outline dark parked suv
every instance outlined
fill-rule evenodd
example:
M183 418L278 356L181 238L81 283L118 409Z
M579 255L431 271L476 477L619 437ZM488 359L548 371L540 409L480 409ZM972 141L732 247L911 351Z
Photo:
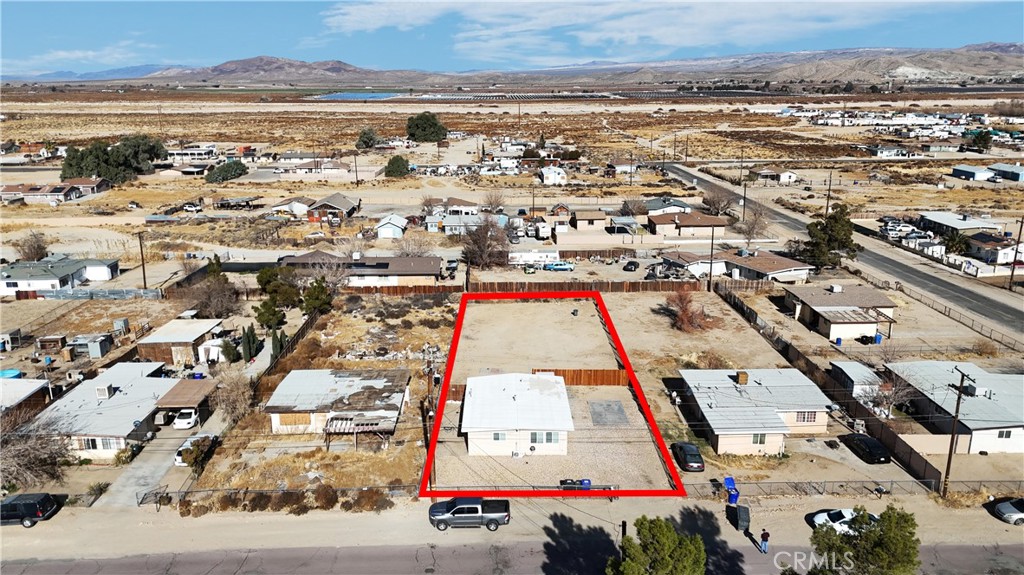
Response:
M12 495L4 499L0 505L0 523L6 524L13 523L20 523L23 527L32 528L38 521L49 520L59 509L58 503L50 494L40 493L24 494Z
M890 455L886 448L876 439L864 434L849 434L842 438L844 442L850 450L867 463L872 464L882 464L891 463Z
M681 442L676 442L671 445L671 450L675 458L681 469L688 472L701 472L705 470L704 462L697 446L691 443Z

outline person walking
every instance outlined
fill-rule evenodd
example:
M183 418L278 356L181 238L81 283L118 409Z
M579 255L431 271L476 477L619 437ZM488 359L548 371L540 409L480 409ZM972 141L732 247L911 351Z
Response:
M762 554L768 554L768 546L770 534L766 529L762 529L760 537L761 540L760 545L760 549Z

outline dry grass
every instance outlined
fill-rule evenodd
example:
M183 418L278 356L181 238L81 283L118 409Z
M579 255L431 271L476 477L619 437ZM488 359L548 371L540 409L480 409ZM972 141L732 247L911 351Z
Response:
M938 504L948 508L957 509L975 508L981 506L989 500L990 494L984 487L979 491L951 491L947 493L947 497L943 498L938 494L933 492L929 494L929 497Z
M731 454L716 454L709 449L702 451L702 455L706 463L709 463L723 469L736 470L736 469L745 470L769 471L778 469L786 463L787 459L783 457L750 455L746 456Z

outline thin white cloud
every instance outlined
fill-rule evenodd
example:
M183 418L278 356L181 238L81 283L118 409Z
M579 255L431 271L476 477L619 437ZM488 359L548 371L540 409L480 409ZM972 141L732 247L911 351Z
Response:
M112 44L95 49L55 49L21 59L0 61L0 68L6 74L26 74L66 69L78 66L108 66L112 67L136 64L143 53L156 49L156 45L130 40L123 40Z
M776 42L885 25L919 11L957 7L971 2L936 2L913 0L890 4L887 0L798 2L640 1L599 2L576 0L522 0L430 1L359 0L337 4L322 12L324 30L319 35L304 39L301 45L309 47L326 45L335 36L391 29L408 31L432 24L443 18L452 18L456 27L451 38L435 38L429 41L449 43L455 56L471 61L539 66L552 66L594 59L629 61L661 59L684 47L710 50L727 44L755 49Z

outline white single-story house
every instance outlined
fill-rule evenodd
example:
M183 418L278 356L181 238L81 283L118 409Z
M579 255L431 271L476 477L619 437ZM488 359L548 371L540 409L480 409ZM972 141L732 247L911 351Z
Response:
M24 184L6 185L0 188L0 200L7 201L21 199L27 204L35 204L60 203L70 201L82 197L83 193L78 186L63 184L53 185L44 185Z
M75 178L62 182L63 185L76 187L81 191L83 195L89 195L103 192L111 189L112 185L110 181L104 178Z
M567 455L569 434L574 428L566 386L562 377L546 373L528 374L518 373L468 377L462 405L460 432L466 436L469 456L516 457L535 455Z
M286 213L299 218L304 218L307 214L312 206L317 202L314 199L302 196L290 198L271 206L270 211L277 213Z
M716 276L726 275L727 272L726 263L723 259L717 258L712 262L709 256L705 255L698 255L688 252L670 252L662 254L662 261L665 266L684 269L698 279L707 276L710 269L712 271L711 275Z
M281 259L281 265L308 269L312 269L314 275L321 273L317 268L336 270L344 274L344 279L347 285L353 287L371 287L417 285L435 285L441 277L444 260L439 257L371 257L354 254L350 257L346 256L338 256L317 250L297 256L286 256Z
M1024 259L1024 247L1020 240L983 232L979 232L969 237L970 249L967 255L990 264L1000 265L1007 264Z
M728 272L734 279L757 280L767 280L791 284L799 284L806 283L810 273L814 270L814 266L805 263L780 256L766 250L757 250L749 251L744 249L736 252L730 251L725 251L715 254L716 259L720 258L725 261Z
M439 232L441 228L443 217L438 215L428 215L424 217L424 226L427 232Z
M692 206L685 202L676 198L662 196L645 200L644 205L648 216L656 216L671 213L689 213L693 212Z
M206 146L202 147L192 147L181 149L167 150L167 159L175 163L185 163L197 161L212 160L217 157L217 151L215 146Z
M381 219L375 226L378 238L385 239L401 239L408 225L408 220L395 214L389 214Z
M822 285L792 286L785 287L785 305L794 312L796 318L834 342L852 341L861 336L875 337L879 330L879 323L886 324L891 332L891 325L895 323L894 314L896 305L880 291L870 286L833 284L828 286Z
M974 218L967 214L958 214L950 212L921 212L917 226L924 231L932 231L936 237L944 236L951 232L959 232L969 236L979 232L998 233L1002 231L1002 225L987 219Z
M444 214L450 216L471 216L478 215L480 210L480 206L473 202L452 197L445 199L443 204L444 208Z
M182 380L171 377L163 377L164 362L122 362L109 367L93 379L82 382L44 410L39 417L51 417L66 424L71 431L71 444L73 452L80 457L98 460L109 460L130 441L142 441L146 433L156 429L154 417L159 399Z
M279 155L277 161L281 163L298 164L315 161L322 162L331 159L331 155L321 152L293 151L289 151Z
M334 160L313 160L297 164L293 168L294 172L298 174L348 174L352 168L350 164Z
M479 215L448 215L443 218L440 225L440 229L447 235L464 235L483 225L485 218Z
M817 385L796 369L750 369L746 370L679 370L683 383L683 403L688 416L693 420L691 427L704 428L716 453L731 453L739 455L778 455L785 451L784 437L789 433L815 435L827 433L829 400Z
M546 186L562 186L568 184L568 177L564 169L559 167L549 166L541 169L540 172L540 179L542 184Z
M410 371L401 369L389 370L342 370L317 369L291 371L279 384L263 409L270 417L272 434L346 434L369 433L392 435L395 430L403 409L409 400Z
M766 167L757 170L753 173L757 174L758 179L763 180L775 181L782 185L789 185L799 180L799 176L794 172L778 168Z
M948 361L916 361L885 364L885 369L896 381L910 384L919 394L909 402L914 416L939 433L951 434L961 377L958 368L968 375L963 381L964 389L959 408L959 417L955 433L969 436L970 445L967 453L1024 453L1024 374L990 373L972 363Z
M73 259L65 254L52 254L37 262L16 262L0 267L0 296L15 295L19 292L29 292L41 290L52 290L78 287L85 282L103 282L117 276L119 272L119 260L81 259Z

